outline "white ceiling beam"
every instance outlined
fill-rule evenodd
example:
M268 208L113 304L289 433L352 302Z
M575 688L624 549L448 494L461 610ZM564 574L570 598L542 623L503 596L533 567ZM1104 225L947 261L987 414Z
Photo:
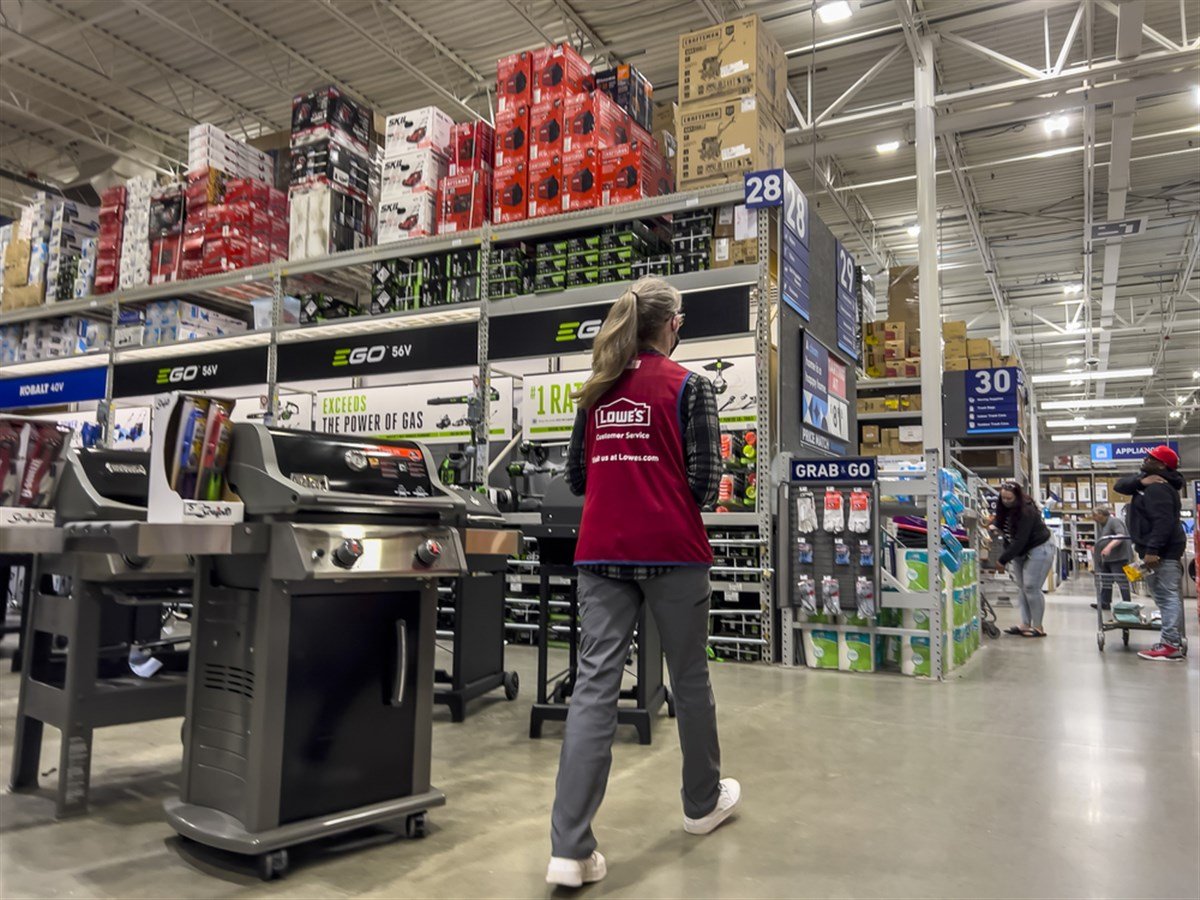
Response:
M876 78L899 54L903 50L903 46L897 46L877 62L861 76L824 110L816 118L810 127L816 127L840 110L843 106Z
M522 18L547 44L554 44L555 38L548 34L529 14L516 0L507 0L508 6Z
M901 24L906 45L916 66L921 67L925 65L912 4L912 0L894 0L894 6Z
M78 32L91 25L97 24L125 12L118 4L111 4L94 14L72 22L58 22L36 35L28 35L35 45L57 40ZM8 62L26 54L34 48L26 43L16 47L5 46L0 53L0 62Z
M712 24L718 24L724 20L718 10L713 5L711 0L695 0L697 6L699 6Z
M450 91L435 81L419 68L360 25L333 0L320 0L321 5L329 14L408 72L415 79L476 119L485 119L482 115Z
M1052 68L1052 73L1056 75L1060 74L1064 67L1084 16L1087 4L1086 0L1081 0L1074 16L1066 37L1063 43L1059 54Z
M1168 50L1177 51L1183 49L1182 45L1170 40L1143 21L1137 25L1143 35ZM1120 7L1109 0L1094 0L1097 6L1118 19L1118 27L1120 27ZM1133 39L1128 34L1125 38L1127 45L1131 45ZM1118 33L1118 43L1122 36ZM1119 53L1117 58L1122 58ZM1136 26L1126 26L1132 28Z
M977 43L952 32L948 31L940 34L940 38L944 42L953 44L982 58L992 61L1019 73L1031 79L1040 79L1046 75L1043 71L1022 62L997 51Z
M398 5L397 0L380 0L385 9L415 32L436 50L468 74L476 84L482 83L488 80L463 58L421 24L412 16Z
M551 0L563 17L579 31L587 39L594 51L604 56L606 61L620 63L625 61L615 53L605 41L601 39L575 8L566 0Z

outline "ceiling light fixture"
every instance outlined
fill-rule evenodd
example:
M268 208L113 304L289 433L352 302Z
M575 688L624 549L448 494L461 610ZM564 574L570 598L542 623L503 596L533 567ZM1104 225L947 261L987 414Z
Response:
M1117 439L1128 439L1132 437L1132 432L1128 431L1116 432L1056 434L1051 436L1052 442L1070 442L1089 441L1094 439L1101 438L1108 440Z
M1114 369L1076 373L1050 373L1034 375L1031 380L1033 384L1044 384L1067 383L1077 380L1086 380L1091 381L1146 377L1151 377L1154 373L1153 367L1140 367L1124 369Z
M1083 284L1075 282L1073 283L1063 284L1063 293L1066 295L1076 295L1082 293L1083 289Z
M1123 417L1097 418L1092 419L1083 417L1078 417L1071 419L1050 420L1045 422L1048 428L1130 425L1137 423L1137 418L1133 416Z
M877 144L875 148L878 154L888 154L896 152L900 146L900 142L896 140L889 141Z
M910 237L917 237L920 232L920 228L919 224L915 224L907 227L906 232Z
M1079 365L1083 360L1079 357L1068 357L1065 364L1069 367L1073 367Z
M1048 136L1058 133L1065 133L1070 125L1070 118L1065 115L1060 116L1051 116L1042 121L1045 132Z
M1192 380L1200 380L1200 370L1194 370L1192 373Z
M1173 419L1177 419L1182 418L1183 414L1182 411L1174 410L1169 413L1169 418Z
M1040 409L1044 411L1067 410L1090 408L1114 408L1136 406L1145 406L1145 397L1134 397L1132 398L1097 398L1085 399L1044 401L1040 403Z
M1070 381L1070 386L1075 387L1083 386L1085 383L1084 379L1078 378Z
M827 0L817 7L817 15L824 24L831 24L842 21L851 17L852 11L850 4L847 0Z

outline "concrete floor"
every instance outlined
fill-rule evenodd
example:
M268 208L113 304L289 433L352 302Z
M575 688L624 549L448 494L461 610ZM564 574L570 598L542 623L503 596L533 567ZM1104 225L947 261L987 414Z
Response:
M1098 654L1088 597L1059 591L1049 605L1047 640L992 640L961 673L942 686L894 676L853 675L730 664L713 666L726 769L744 783L744 808L737 819L707 838L689 837L680 828L677 738L664 716L652 747L639 747L623 729L597 833L609 860L610 876L579 897L1200 897L1200 652L1183 664L1148 663L1117 647ZM172 793L179 765L178 720L109 729L96 738L91 814L55 823L49 792L0 796L0 892L6 897L550 897L543 878L548 852L548 816L559 742L555 725L540 742L526 737L534 658L527 649L514 649L509 658L522 672L526 693L515 703L487 700L460 726L439 709L434 736L434 782L448 794L448 806L431 814L431 834L423 841L363 839L349 852L344 842L293 851L291 875L270 885L258 881L249 865L226 869L227 859L181 843L161 819L161 801ZM0 680L0 766L9 774L16 683L6 664ZM56 765L57 747L44 750L42 772ZM1011 624L1013 611L1003 609L1000 624Z

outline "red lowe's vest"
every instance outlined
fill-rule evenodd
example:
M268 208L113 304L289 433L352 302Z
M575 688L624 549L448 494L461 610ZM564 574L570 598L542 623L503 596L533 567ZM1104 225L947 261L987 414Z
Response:
M682 393L689 371L659 354L642 353L588 413L585 446L586 489L575 564L712 565L713 557L698 507L688 485L681 422Z

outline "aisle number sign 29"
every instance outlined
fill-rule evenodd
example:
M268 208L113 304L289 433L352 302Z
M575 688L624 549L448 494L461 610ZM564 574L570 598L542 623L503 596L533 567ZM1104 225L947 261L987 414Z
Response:
M749 210L782 205L784 223L790 227L803 242L807 243L807 200L794 181L782 168L748 173L744 177L744 204Z

